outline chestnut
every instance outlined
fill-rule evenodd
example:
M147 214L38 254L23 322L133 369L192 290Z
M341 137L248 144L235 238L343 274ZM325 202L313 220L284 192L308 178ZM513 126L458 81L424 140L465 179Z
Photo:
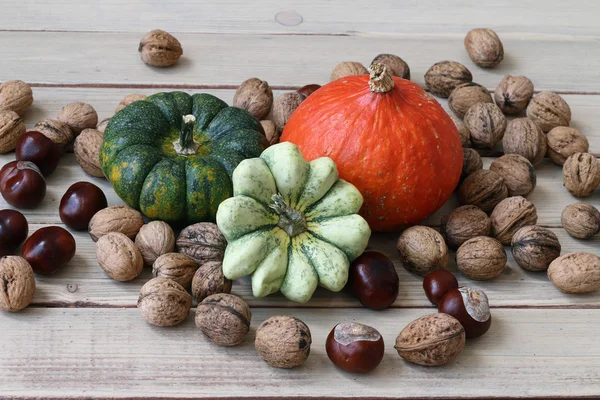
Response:
M19 208L34 208L41 203L45 196L46 192L46 182L39 168L33 163L29 161L13 161L4 165L0 171L0 192L9 205Z
M16 161L30 161L37 165L44 176L50 175L56 168L59 162L61 155L61 150L57 144L40 132L34 131L28 131L19 138L16 145Z
M451 315L461 323L465 330L466 338L475 338L481 336L487 332L491 325L491 315L487 295L482 290L466 287L462 287L448 291L441 300L438 307L439 312Z
M62 198L59 207L59 214L62 222L68 227L75 230L87 230L90 221L95 214L108 206L106 197L102 190L97 186L88 182L77 182L69 187Z
M445 294L452 289L458 289L458 282L455 276L449 271L442 269L438 269L427 274L423 281L423 288L427 297L432 304L437 306Z
M40 229L33 233L25 242L22 249L22 257L29 262L36 274L45 275L49 275L54 273L73 258L76 248L76 244L74 238L68 231L61 227L55 226L48 226Z
M389 307L397 298L399 290L399 278L391 259L380 253L372 251L365 252L351 263L349 274L349 281L348 286L352 292L364 306L372 309L379 310Z
M23 214L18 211L10 209L0 210L0 257L8 255L14 255L19 246L24 242L28 234L28 223Z
M321 85L315 84L308 84L298 89L297 92L305 98L306 98L321 87Z
M344 370L350 372L366 373L372 371L379 365L383 358L384 354L384 343L381 334L375 329L369 326L354 322L350 323L338 323L329 334L326 341L326 351L329 358L335 365Z

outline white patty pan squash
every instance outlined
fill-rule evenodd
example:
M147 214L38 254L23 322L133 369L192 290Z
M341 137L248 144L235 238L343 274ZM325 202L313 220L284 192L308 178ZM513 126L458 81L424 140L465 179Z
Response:
M318 284L334 292L342 290L347 281L350 262L359 256L366 248L371 232L367 222L357 214L363 203L362 195L353 185L339 178L335 163L328 157L319 158L310 162L306 161L296 145L286 142L269 147L259 157L242 161L234 171L232 176L234 196L224 201L219 205L216 217L217 224L228 242L223 263L223 273L229 280L251 275L253 296L262 297L280 290L288 299L298 302L309 301Z

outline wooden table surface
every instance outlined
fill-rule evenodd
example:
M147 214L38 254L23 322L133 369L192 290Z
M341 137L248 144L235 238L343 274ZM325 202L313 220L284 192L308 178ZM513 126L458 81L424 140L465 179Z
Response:
M75 233L78 254L66 268L51 277L38 277L34 304L18 314L0 313L0 398L207 398L211 397L332 398L503 398L508 397L567 398L600 396L600 293L567 296L552 286L545 274L523 272L511 258L502 276L490 282L472 282L459 275L460 284L484 288L492 305L493 325L486 336L469 342L458 360L440 368L425 368L404 362L392 347L397 334L409 321L433 311L421 289L421 279L404 271L394 249L397 234L374 235L369 248L384 252L396 262L401 284L399 298L391 309L379 312L367 310L346 294L334 294L319 290L309 304L298 306L278 295L253 299L247 279L235 283L233 290L253 306L252 331L240 346L227 349L210 344L194 326L193 309L184 324L171 328L155 328L144 322L135 306L140 288L151 276L149 269L132 282L120 283L109 278L96 263L94 243L86 233ZM64 0L48 2L22 0L2 2L0 17L0 80L21 79L33 85L35 103L25 116L29 128L41 119L55 117L60 107L72 101L92 103L102 118L110 117L120 100L128 93L150 93L172 89L215 94L230 103L237 85L251 76L266 79L278 93L310 83L327 83L332 67L340 61L359 61L366 65L381 51L400 55L410 64L413 80L422 86L424 72L434 63L448 58L463 63L473 72L474 80L493 90L503 75L527 75L539 90L552 90L562 94L573 110L573 125L588 136L592 153L600 155L600 4L595 0L477 1L318 1L244 1ZM313 335L312 353L303 367L293 370L275 370L259 359L253 347L254 330L264 319L277 314L293 315L308 323ZM343 373L329 362L323 346L327 333L339 321L358 321L379 328L387 345L384 361L375 372L364 376ZM561 228L560 213L566 205L577 201L562 185L561 168L546 160L537 168L538 186L530 198L538 208L539 224L551 228L561 240L563 253L584 251L600 254L600 235L589 241L574 240ZM103 188L111 205L122 204L107 181L85 175L70 154L48 180L48 193L41 207L26 213L32 232L45 225L62 225L56 208L67 186L81 180L93 182ZM139 59L137 45L144 32L157 28L172 32L181 42L185 53L176 67L165 69L150 68ZM496 69L484 70L471 63L461 43L468 29L485 26L497 30L505 45L505 59ZM455 197L424 224L438 227L441 216L458 204ZM600 188L587 201L600 207ZM0 165L14 159L14 153L0 156ZM494 159L484 158L486 167Z

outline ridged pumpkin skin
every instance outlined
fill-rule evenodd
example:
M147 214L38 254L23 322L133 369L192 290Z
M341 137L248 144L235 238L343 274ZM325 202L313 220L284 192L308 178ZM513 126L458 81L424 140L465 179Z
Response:
M462 168L463 156L459 135L453 122L437 101L417 85L407 80L393 77L394 87L387 93L373 93L369 86L369 75L344 77L325 85L309 96L292 115L285 127L281 140L296 143L308 160L326 156L332 158L336 163L341 177L357 187L365 198L361 213L374 231L391 231L421 221L442 206L452 193L458 183Z
M217 97L207 94L192 95L182 92L152 94L144 100L134 102L117 113L110 121L105 131L100 157L100 164L105 175L121 199L129 206L139 210L150 219L158 219L177 225L186 225L202 221L214 221L218 205L233 194L231 178L234 169L244 159L259 156L268 145L259 121L246 111L229 106ZM183 117L190 115L194 118L190 132L198 147L194 154L182 155L177 153L174 143L180 141Z

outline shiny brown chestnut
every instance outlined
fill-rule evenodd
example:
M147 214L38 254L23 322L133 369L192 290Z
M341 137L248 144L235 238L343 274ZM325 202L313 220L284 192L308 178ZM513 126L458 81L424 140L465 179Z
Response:
M315 84L309 84L304 86L297 90L297 92L303 96L305 98L306 98L321 87L321 85Z
M58 145L41 133L36 131L28 131L18 139L15 150L17 161L30 161L37 165L44 176L50 175L56 168L59 162L61 155L61 151Z
M54 273L73 258L76 250L76 244L74 238L68 231L61 227L55 226L50 226L39 229L35 232L25 241L22 251L22 257L26 259L32 267L36 274L45 275L49 275Z
M455 276L449 271L442 269L438 269L427 274L423 281L423 288L427 297L432 304L437 306L445 294L452 289L458 289L458 282Z
M379 310L389 307L397 298L399 290L399 278L391 259L380 253L372 251L367 251L353 261L350 267L348 287L364 306L372 309Z
M0 210L0 257L8 255L14 255L19 246L24 242L28 234L28 223L23 214L18 211L9 209Z
M484 335L489 329L492 321L487 295L482 290L466 287L460 287L462 288L449 290L439 303L438 311L455 317L464 327L467 338L474 338Z
M0 192L9 205L19 208L34 208L41 203L45 196L46 192L46 182L39 168L33 163L29 161L13 161L4 165L0 171Z
M87 230L90 221L95 214L108 206L106 197L102 190L97 186L88 182L77 182L69 187L62 198L59 207L59 214L62 222L68 227L75 230Z
M329 358L335 365L344 370L349 372L364 373L372 371L379 365L383 358L384 354L384 343L381 334L375 329L369 326L353 322L351 323L340 323L335 326L328 336L326 342L326 351Z

